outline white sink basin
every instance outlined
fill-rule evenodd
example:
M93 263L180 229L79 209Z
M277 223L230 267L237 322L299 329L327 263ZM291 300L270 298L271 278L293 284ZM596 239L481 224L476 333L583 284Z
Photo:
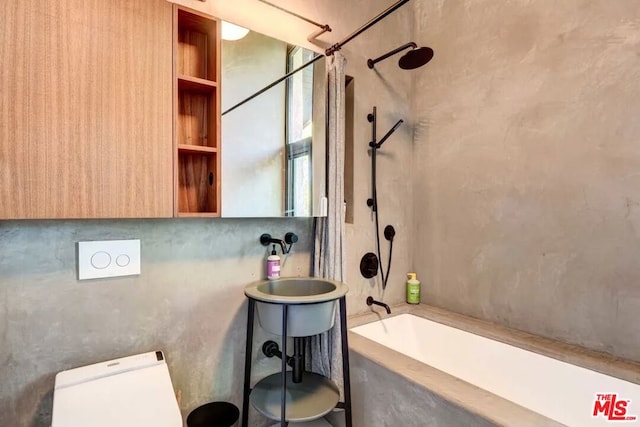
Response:
M259 321L262 328L274 334L282 335L282 305L288 305L287 336L295 337L316 335L333 327L337 300L347 294L348 288L344 283L321 278L303 277L305 278L283 278L253 282L245 287L245 295L257 301L256 306Z

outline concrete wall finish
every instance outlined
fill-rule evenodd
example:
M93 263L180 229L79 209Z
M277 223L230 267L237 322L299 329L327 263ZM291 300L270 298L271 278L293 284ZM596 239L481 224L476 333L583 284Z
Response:
M0 426L50 426L54 374L65 369L158 349L165 351L174 387L182 396L181 407L185 415L198 405L214 400L227 400L241 406L246 324L246 305L243 286L264 276L266 249L259 244L258 238L264 231L282 237L288 230L297 233L300 239L289 256L284 258L283 275L291 276L308 275L310 265L311 219L238 220L224 219L189 219L182 220L72 221L8 221L0 222L0 410ZM136 277L76 281L76 245L77 241L141 238L142 274ZM278 361L258 356L255 351L254 380L278 370ZM256 342L264 342L268 336L257 329ZM261 417L252 413L256 427Z
M431 391L404 378L357 353L352 352L351 371L353 402L353 427L441 427L462 426L485 427L495 426L495 424L444 399ZM336 413L334 425L342 426Z
M472 0L416 2L415 42L435 48L435 59L417 74L414 102L416 120L413 185L416 217L413 262L423 284L423 301L459 312L635 360L640 360L640 262L640 119L640 3L634 0L507 1Z

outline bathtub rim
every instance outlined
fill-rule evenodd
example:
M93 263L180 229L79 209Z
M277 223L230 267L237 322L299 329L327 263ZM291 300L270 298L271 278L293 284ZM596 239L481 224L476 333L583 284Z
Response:
M566 343L468 316L425 304L414 305L402 304L391 307L393 314L387 315L376 312L354 315L348 319L348 329L401 314L412 314L433 321L526 350L587 369L640 385L640 362L621 358L606 353L593 350L573 344Z
M403 314L410 314L539 354L633 383L640 384L640 363L622 359L613 356L513 329L424 304L414 306L402 304L392 307L392 315L375 312L351 316L348 320L348 336L350 350L395 373L413 383L425 388L444 399L468 411L499 425L530 426L558 426L562 424L517 404L464 381L351 331L355 327Z

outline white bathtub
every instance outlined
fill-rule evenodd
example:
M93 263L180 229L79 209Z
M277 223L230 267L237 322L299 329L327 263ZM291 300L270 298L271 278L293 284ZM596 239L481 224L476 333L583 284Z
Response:
M351 328L351 331L428 365L565 425L580 427L612 425L640 426L640 385L596 372L436 322L410 314L401 314L394 317ZM627 420L609 420L600 409L597 416L593 416L597 394L617 394L617 400L626 402L626 411L611 412L611 416L622 415ZM598 406L604 407L607 403L603 400Z

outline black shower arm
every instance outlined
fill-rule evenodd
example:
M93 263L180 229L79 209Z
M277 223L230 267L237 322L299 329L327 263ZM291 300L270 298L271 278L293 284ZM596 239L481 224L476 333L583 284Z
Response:
M417 48L417 44L413 42L409 42L404 45L393 50L375 59L368 59L367 64L369 68L374 68L375 64L388 58L408 48L412 48L413 49Z

